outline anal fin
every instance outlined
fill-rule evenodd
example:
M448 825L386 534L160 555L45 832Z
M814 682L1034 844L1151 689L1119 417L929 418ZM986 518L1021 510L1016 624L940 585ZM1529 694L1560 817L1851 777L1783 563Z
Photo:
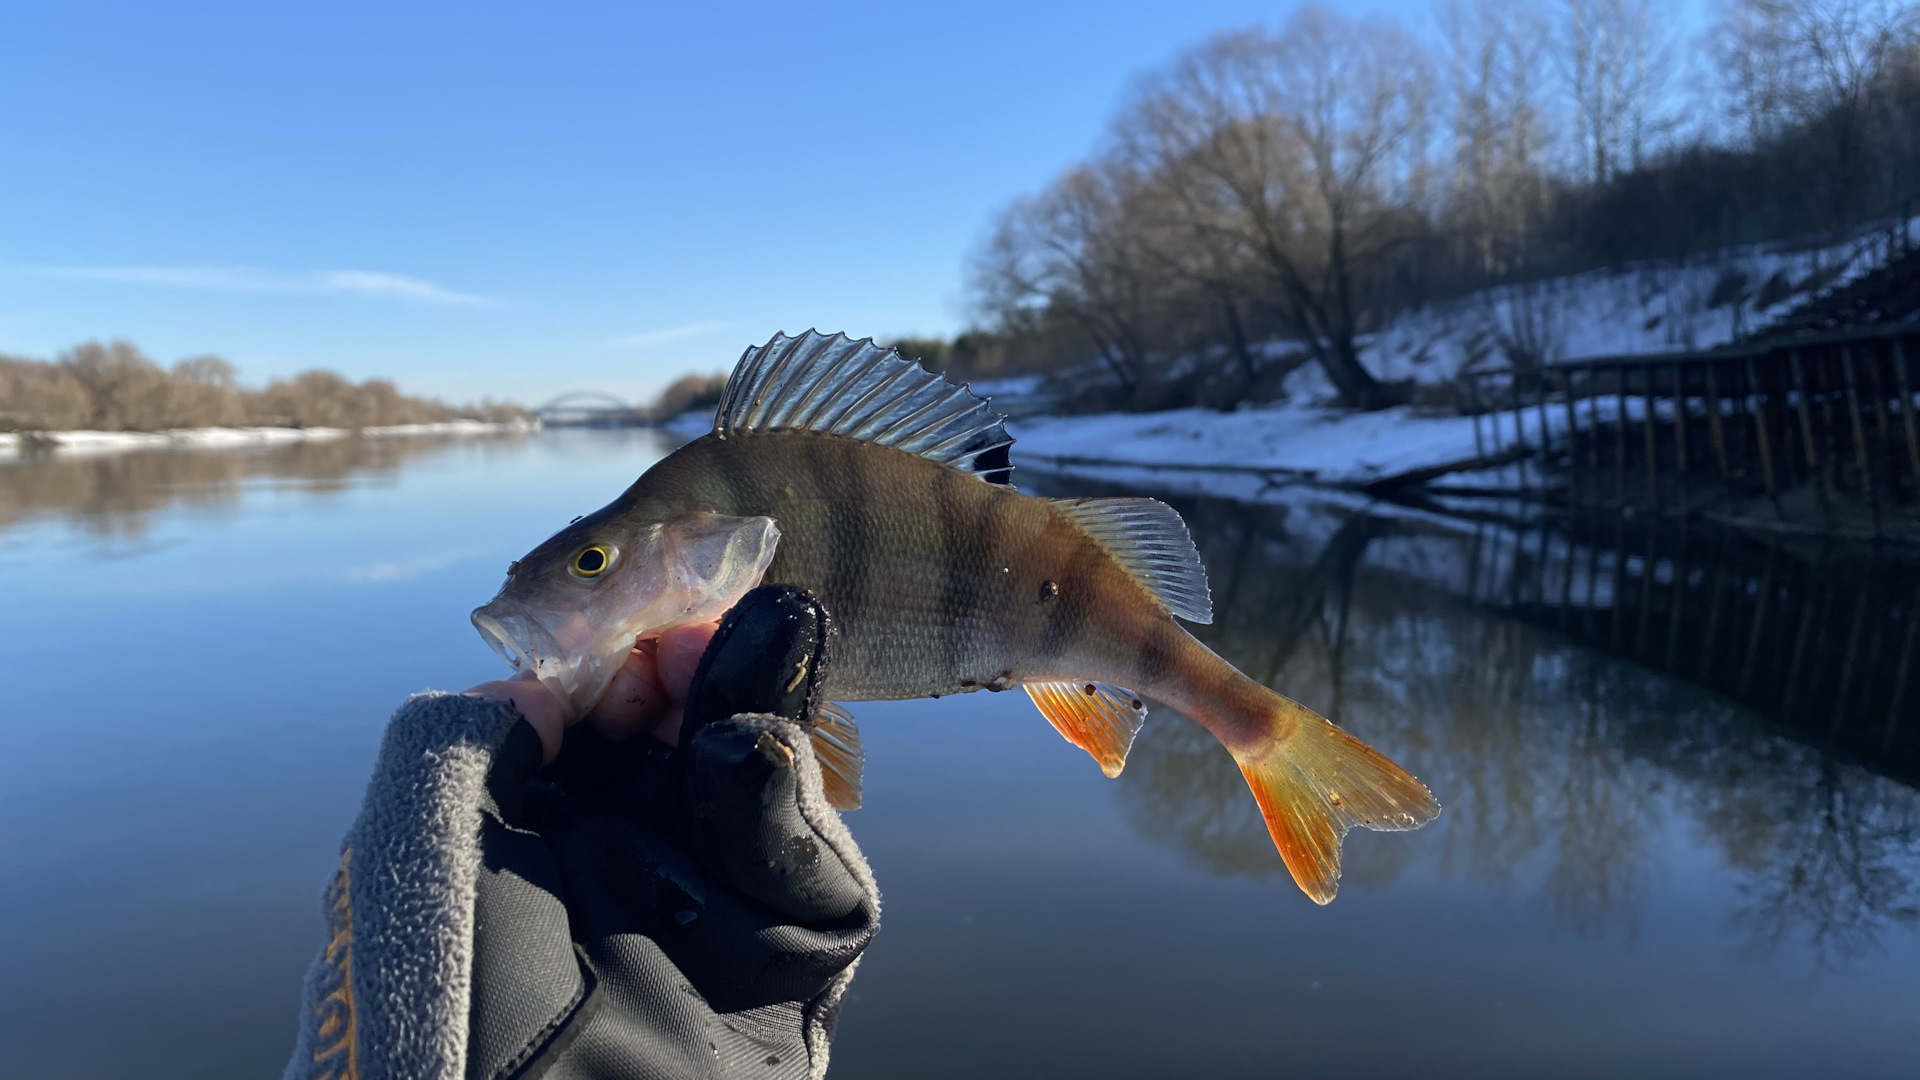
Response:
M825 798L834 809L844 811L859 809L862 803L862 781L864 765L864 751L858 729L852 716L836 703L828 702L819 708L809 735L820 768Z
M1133 692L1108 684L1085 679L1021 683L1042 714L1065 739L1089 753L1109 778L1119 776L1125 764L1128 753L1146 714L1144 703Z

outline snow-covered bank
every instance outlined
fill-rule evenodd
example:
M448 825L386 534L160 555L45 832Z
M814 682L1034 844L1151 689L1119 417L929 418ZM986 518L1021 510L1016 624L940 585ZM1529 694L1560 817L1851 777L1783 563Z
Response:
M1522 348L1544 361L1699 350L1727 344L1738 334L1767 324L1812 297L1846 284L1878 267L1888 236L1877 232L1813 248L1770 243L1736 247L1676 264L1649 263L1596 270L1523 284L1500 286L1403 312L1357 342L1362 363L1379 379L1435 385L1451 381L1462 371L1505 368L1509 349ZM1289 377L1285 387L1293 400L1328 401L1334 390L1317 365L1307 363ZM1289 342L1272 342L1263 347L1270 356L1295 350ZM1920 235L1920 216L1901 225L1909 237Z
M1563 435L1566 409L1485 414L1478 419L1409 407L1359 414L1340 408L1332 385L1316 363L1300 361L1298 344L1272 340L1254 347L1271 360L1290 356L1298 365L1285 377L1282 401L1225 414L1197 408L1135 414L1048 416L1047 387L1104 380L1104 369L1091 360L1051 378L1007 378L979 384L1014 421L1016 463L1097 479L1136 482L1150 475L1158 488L1245 498L1289 483L1358 488L1389 477L1499 456L1522 439L1532 448ZM1879 233L1812 248L1765 244L1731 249L1680 264L1643 264L1489 289L1403 313L1356 342L1365 368L1385 382L1409 382L1443 392L1422 395L1436 401L1465 372L1505 370L1519 353L1541 362L1697 350L1717 346L1879 266L1888 238ZM1495 471L1448 476L1449 487L1508 488L1541 480L1534 463L1519 463ZM1575 405L1583 424L1614 419L1615 402L1596 398ZM1171 376L1189 375L1202 359L1188 354L1172 362ZM1708 403L1695 398L1688 412L1704 418ZM1628 417L1642 416L1642 401L1628 400ZM1920 217L1899 225L1912 237ZM1656 406L1670 418L1671 402Z
M1032 418L1015 423L1015 464L1025 461L1053 471L1087 473L1115 467L1188 472L1214 470L1224 474L1278 476L1325 485L1355 487L1414 470L1465 461L1479 455L1495 422L1510 439L1516 422L1532 441L1540 437L1538 412L1505 413L1479 419L1482 433L1478 446L1472 417L1425 415L1410 407L1353 414L1298 404L1281 404L1226 413L1195 408L1155 413ZM1560 427L1550 415L1549 428ZM1245 480L1227 486L1245 487Z
M27 451L30 439L44 449L64 455L111 453L144 449L211 449L263 446L306 441L340 439L356 433L344 428L216 427L149 432L87 431L36 432L29 436L0 432L0 457L16 457ZM370 437L394 437L427 435L470 436L525 432L538 429L538 423L521 421L494 423L472 420L456 420L443 422L363 428L357 434Z

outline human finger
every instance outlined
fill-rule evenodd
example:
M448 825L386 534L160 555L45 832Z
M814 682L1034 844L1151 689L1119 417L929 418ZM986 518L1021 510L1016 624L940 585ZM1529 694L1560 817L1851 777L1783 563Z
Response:
M544 761L552 761L558 753L569 718L569 709L550 689L527 672L521 672L508 679L491 681L477 685L464 692L468 695L510 702L523 719L534 729L541 741Z

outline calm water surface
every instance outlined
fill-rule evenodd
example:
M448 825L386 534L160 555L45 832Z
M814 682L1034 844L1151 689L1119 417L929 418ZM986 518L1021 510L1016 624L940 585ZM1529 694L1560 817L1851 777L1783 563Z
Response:
M1341 899L1319 910L1291 885L1231 760L1199 728L1156 710L1123 777L1109 782L1016 694L857 706L869 753L866 808L849 817L886 896L884 928L862 967L834 1052L835 1077L1108 1076L1910 1076L1920 988L1920 569L1887 553L1755 545L1726 535L1646 536L1628 523L1539 528L1345 504L1305 492L1268 492L1261 503L1178 497L1212 574L1219 620L1202 635L1232 661L1366 737L1430 783L1447 812L1414 835L1354 834ZM411 690L466 687L501 670L465 620L512 559L569 518L603 504L664 449L650 433L555 432L502 441L342 441L243 453L157 453L0 463L0 655L14 675L0 732L0 1038L7 1077L257 1077L276 1074L290 1045L300 974L320 939L318 895L357 804L386 715ZM1062 495L1123 490L1022 473L1027 488Z

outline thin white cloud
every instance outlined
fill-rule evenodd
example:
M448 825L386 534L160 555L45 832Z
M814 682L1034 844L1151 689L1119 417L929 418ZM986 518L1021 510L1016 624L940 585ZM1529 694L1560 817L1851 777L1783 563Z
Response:
M465 305L488 303L487 297L457 291L419 279L381 272L344 270L291 273L252 267L109 267L51 266L30 269L39 276L136 285L149 285L217 291L312 294L356 294L438 304Z
M704 336L727 327L726 323L709 321L632 334L613 339L611 344L626 347L645 347Z

